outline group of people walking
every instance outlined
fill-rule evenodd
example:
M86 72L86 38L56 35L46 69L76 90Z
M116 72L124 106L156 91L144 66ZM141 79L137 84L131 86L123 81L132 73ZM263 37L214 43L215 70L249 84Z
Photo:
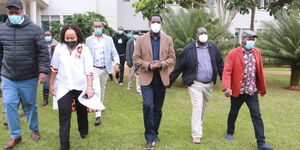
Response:
M202 143L203 131L202 127L204 115L218 75L222 81L222 89L227 97L231 98L231 105L228 117L226 140L233 140L235 128L235 123L239 110L245 101L250 111L257 141L257 148L263 150L270 150L274 148L265 143L264 127L259 108L258 94L266 95L266 84L264 79L262 59L260 50L255 47L255 40L257 36L253 31L247 30L242 33L242 44L228 53L224 64L221 53L217 45L208 40L208 31L200 26L195 33L195 40L187 45L176 60L172 38L162 31L163 21L162 17L156 13L149 18L149 25L150 31L140 36L138 32L133 32L133 38L129 39L124 33L123 27L118 27L118 33L112 37L103 33L104 26L101 21L95 20L92 27L94 31L92 35L85 39L81 29L76 25L72 24L66 25L60 30L60 42L54 40L51 32L44 32L24 14L22 3L18 0L8 0L7 7L8 20L0 26L0 63L2 83L1 87L3 92L3 103L10 134L10 140L3 148L8 149L12 148L22 140L18 111L18 105L22 103L29 127L32 132L31 136L33 141L38 141L41 137L39 130L36 102L38 82L43 83L43 106L47 105L49 92L53 95L53 108L58 109L60 146L61 150L70 150L70 124L73 99L76 107L78 130L81 138L87 138L89 130L87 111L87 107L79 102L78 97L83 93L88 99L94 97L94 85L100 85L100 97L99 101L104 102L105 88L109 75L116 71L116 77L118 84L123 85L124 81L124 68L126 60L129 70L129 78L128 89L132 88L132 80L133 74L137 74L137 90L142 96L143 102L144 134L146 142L145 149L152 150L155 144L159 144L159 129L162 116L162 109L166 92L166 87L171 86L181 73L184 84L188 85L188 90L191 98L192 108L192 142L196 144ZM102 110L95 110L95 126L101 124ZM96 80L99 84L93 84Z

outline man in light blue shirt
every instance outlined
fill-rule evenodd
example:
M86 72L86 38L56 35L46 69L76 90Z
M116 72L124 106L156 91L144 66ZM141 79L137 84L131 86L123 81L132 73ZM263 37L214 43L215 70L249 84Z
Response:
M119 57L112 39L111 37L106 35L102 33L104 27L101 21L95 21L93 26L94 30L94 34L86 39L86 43L90 50L91 54L93 57L94 67L94 71L95 75L94 76L100 80L101 97L101 101L103 104L105 91L106 84L108 77L108 75L113 73L113 71L119 72L119 66L120 62ZM96 112L96 117L95 126L97 126L101 124L100 118L101 116L101 111L97 111L99 112ZM112 61L114 61L115 65L113 69Z

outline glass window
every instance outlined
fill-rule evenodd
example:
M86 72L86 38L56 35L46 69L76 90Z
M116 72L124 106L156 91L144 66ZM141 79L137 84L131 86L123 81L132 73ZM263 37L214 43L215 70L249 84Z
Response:
M50 23L49 18L50 17L46 15L42 15L41 18L42 29L45 30L43 31L49 30Z
M60 16L51 16L51 22L55 22L60 23Z

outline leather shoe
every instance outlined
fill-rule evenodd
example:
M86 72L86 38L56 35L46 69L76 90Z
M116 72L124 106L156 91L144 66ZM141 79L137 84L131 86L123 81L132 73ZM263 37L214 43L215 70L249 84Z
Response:
M33 141L38 141L41 137L39 132L37 131L33 131L31 135Z
M269 145L265 144L261 145L260 145L256 148L259 150L273 150L273 147Z
M153 150L154 149L153 146L153 142L147 142L144 148L144 150Z
M82 134L80 133L81 138L87 138L88 136L88 134Z
M10 139L10 141L5 145L4 149L10 149L14 147L15 145L22 141L22 139L20 136L19 138L13 139L14 138Z
M193 143L196 144L200 144L201 142L200 138L199 137L195 137L194 139L193 137Z
M101 122L100 117L97 117L95 121L95 124L93 125L98 126L102 123Z

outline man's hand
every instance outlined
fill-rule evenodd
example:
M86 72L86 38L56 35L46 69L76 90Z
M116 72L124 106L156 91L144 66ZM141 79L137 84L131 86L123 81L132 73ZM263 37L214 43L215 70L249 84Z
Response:
M87 88L85 92L88 96L88 99L94 96L94 90L91 88Z
M115 64L114 69L115 72L119 72L119 64Z
M226 97L230 97L232 94L232 90L229 88L228 87L225 91L225 95Z
M161 64L160 60L156 60L152 62L150 66L150 69L153 70L158 69L161 65Z
M47 78L47 74L45 73L39 73L39 83L42 84L46 82Z
M135 73L138 77L139 74L139 71L136 70Z

